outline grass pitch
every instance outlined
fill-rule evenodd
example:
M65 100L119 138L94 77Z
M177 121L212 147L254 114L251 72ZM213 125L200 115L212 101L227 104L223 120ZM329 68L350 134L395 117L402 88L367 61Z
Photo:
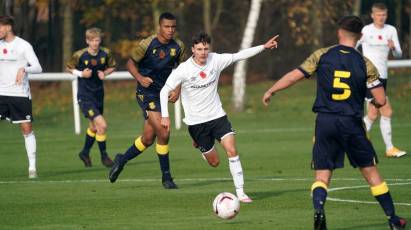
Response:
M185 126L182 130L173 130L170 144L172 173L180 189L170 191L162 189L158 160L152 147L128 164L116 183L112 184L108 181L108 169L101 165L96 144L91 153L94 167L85 169L77 156L83 144L84 132L79 136L74 136L70 85L65 83L57 90L37 87L33 90L35 122L34 126L38 147L38 167L39 179L27 180L27 162L23 139L17 126L0 121L0 211L0 229L254 229L312 229L312 207L309 189L312 183L313 172L310 168L311 151L315 115L310 111L315 95L315 81L307 80L288 90L275 95L269 108L264 108L260 102L263 92L272 84L268 82L248 86L246 112L236 114L230 110L231 87L220 88L220 94L233 126L237 132L237 143L245 175L245 190L255 201L250 204L242 204L239 215L233 220L226 221L218 219L212 212L212 201L217 194L224 191L234 192L226 158L220 148L221 165L217 168L209 167L192 144ZM370 194L369 189L357 170L352 169L347 163L346 168L335 172L329 195L331 199L326 202L327 221L330 229L374 230L389 229L383 213ZM132 144L134 139L141 131L143 119L134 98L134 82L111 82L106 85L106 100L105 115L109 123L108 138L108 150L111 156L118 152L123 152ZM399 159L388 159L383 156L384 147L377 122L371 133L371 137L380 159L379 169L388 183L396 205L397 213L411 220L411 154ZM411 79L406 76L395 76L390 79L389 94L394 110L393 128L394 144L411 153ZM82 119L82 128L86 127L86 120Z

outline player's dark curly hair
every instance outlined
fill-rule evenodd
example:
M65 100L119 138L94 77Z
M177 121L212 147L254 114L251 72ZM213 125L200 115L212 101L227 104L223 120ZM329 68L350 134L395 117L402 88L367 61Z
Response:
M15 29L14 24L15 26L15 21L13 17L11 16L0 16L0 25L10 25L12 29L13 33L15 33Z
M211 42L211 38L208 34L203 31L200 32L196 34L192 37L192 47L195 47L193 46L199 43L208 44L206 43L210 44Z

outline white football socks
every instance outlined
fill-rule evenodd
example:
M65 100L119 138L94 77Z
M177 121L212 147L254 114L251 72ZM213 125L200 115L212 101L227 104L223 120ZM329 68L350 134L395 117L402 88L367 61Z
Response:
M243 191L244 183L243 172L239 156L234 156L236 157L232 157L228 158L229 162L229 166L231 174L233 178L234 185L236 189L237 196L240 196L244 194L244 189Z
M25 140L25 145L29 163L29 170L36 170L36 141L35 136L33 132L30 133L26 135L23 135Z
M383 139L386 146L386 149L387 151L393 147L392 138L391 117L387 117L381 116L380 119L380 128Z
M363 118L363 121L366 127L366 131L369 132L371 129L374 121L371 120L371 118L370 120L366 114Z

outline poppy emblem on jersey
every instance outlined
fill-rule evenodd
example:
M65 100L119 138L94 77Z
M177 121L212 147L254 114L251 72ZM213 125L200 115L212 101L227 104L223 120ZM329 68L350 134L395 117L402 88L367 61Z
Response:
M106 57L104 57L100 58L100 60L101 64L105 64L106 59L104 58Z
M96 66L97 64L97 60L95 59L91 59L91 64L92 66Z
M159 57L160 59L164 59L166 55L166 54L162 49L159 53Z
M170 56L175 56L176 54L176 49L175 48L171 48L170 51Z
M3 54L7 54L7 52L8 52L6 48L3 49Z
M380 35L378 35L378 39L381 40L384 38Z
M199 74L202 79L206 78L207 74L206 76L206 72L205 74L202 70Z

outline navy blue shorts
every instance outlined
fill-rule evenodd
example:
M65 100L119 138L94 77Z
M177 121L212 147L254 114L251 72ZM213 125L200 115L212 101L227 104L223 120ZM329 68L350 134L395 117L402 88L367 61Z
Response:
M147 95L136 93L136 99L142 111L144 119L147 120L148 118L148 113L146 112L150 111L161 112L161 108L160 99L158 95Z
M379 78L380 83L381 82L385 92L387 95L387 79L385 79ZM370 90L368 88L366 94L366 99L369 100L371 100L373 97Z
M334 114L318 113L316 120L315 135L315 139L312 158L312 168L316 170L331 170L344 167L344 155L346 153L351 165L354 167L360 167L360 168L372 166L377 164L378 160L371 142L367 139L361 118L357 118L350 116L342 116Z
M104 109L104 96L100 96L96 97L97 96L89 96L79 95L78 98L78 102L81 109L84 115L84 116L90 120L94 120L94 118L100 115L103 115Z
M234 134L234 131L227 117L228 116L225 116L203 123L188 126L188 130L194 142L197 144L199 149L202 153L206 153L213 149L215 140L221 141L223 137L229 134Z

